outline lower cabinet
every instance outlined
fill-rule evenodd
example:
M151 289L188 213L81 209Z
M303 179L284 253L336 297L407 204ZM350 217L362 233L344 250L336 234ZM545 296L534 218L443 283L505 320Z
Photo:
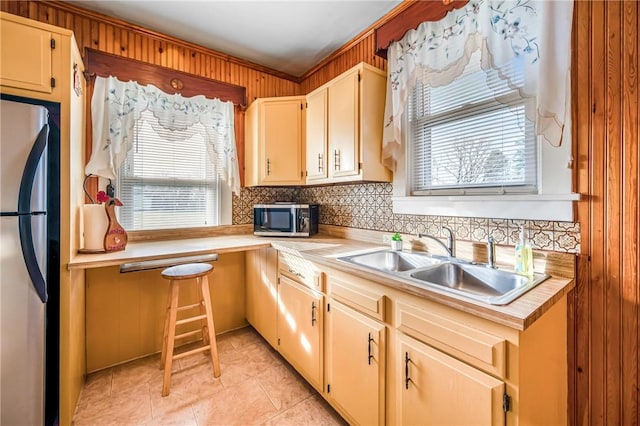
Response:
M385 358L386 326L382 323L372 319L334 300L330 300L326 316L327 331L326 348L327 384L326 389L329 401L340 410L351 424L374 425L385 425Z
M393 424L402 425L554 425L567 424L567 396L566 298L562 298L523 331L342 271L323 268L297 255L266 250L247 256L247 316L250 322L283 356L350 424L373 425Z
M408 425L505 425L505 414L502 407L502 403L505 386L503 382L429 346L403 334L398 332L398 354L399 370L404 372L399 388L398 424Z
M273 347L277 346L277 297L278 251L272 248L264 248L246 252L246 319Z
M318 390L323 389L323 321L324 297L322 293L317 292L285 276L280 273L278 288L278 314L277 319L278 341L278 350L296 369L306 379Z

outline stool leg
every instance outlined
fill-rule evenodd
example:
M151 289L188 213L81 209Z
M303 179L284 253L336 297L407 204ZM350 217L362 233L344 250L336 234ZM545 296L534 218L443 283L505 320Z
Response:
M201 282L201 286L207 318L207 322L209 334L210 353L213 366L214 377L220 377L221 374L216 339L210 295L207 276L204 276Z
M170 288L167 297L167 302L165 314L164 328L163 332L162 349L161 354L160 369L163 369L166 357L167 345L168 333L169 327L170 311L172 298L171 293L171 283Z
M176 281L171 280L170 288L171 300L170 298L169 319L169 326L167 340L167 344L164 363L164 369L163 380L162 395L163 397L169 395L173 356L173 352L175 343L175 333L177 314L177 310L179 291L179 285Z
M199 311L200 315L206 314L205 304L204 297L202 291L202 277L196 278L197 286L198 298L200 304ZM209 339L207 323L206 317L205 319L201 320L201 329L202 333L203 345L209 345Z

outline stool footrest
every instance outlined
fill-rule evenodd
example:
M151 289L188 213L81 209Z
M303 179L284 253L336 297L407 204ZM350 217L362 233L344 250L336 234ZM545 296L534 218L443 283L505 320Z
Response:
M200 302L201 303L196 303L194 304L181 306L177 308L177 310L178 312L187 310L192 309L203 306L204 305Z
M198 329L193 331L183 333L181 334L175 335L175 339L179 339L191 336L200 334L202 333L202 329Z
M203 352L210 349L212 345L207 345L192 350L177 354L173 356L173 360L179 359L196 353Z
M196 316L179 320L176 321L175 324L178 325L186 324L192 322L205 319L207 318L206 314L204 314L202 315Z

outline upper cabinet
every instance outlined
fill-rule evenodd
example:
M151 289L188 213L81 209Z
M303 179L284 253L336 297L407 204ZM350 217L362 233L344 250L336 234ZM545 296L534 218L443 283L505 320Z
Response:
M354 67L307 95L307 148L306 176L308 184L359 181L377 181L388 182L392 180L391 172L382 165L381 154L386 77L384 72L364 62Z
M18 88L38 92L51 93L55 84L52 69L52 53L55 48L56 40L51 32L43 29L24 25L20 23L6 20L0 28L0 52L2 52L2 63L0 69L0 85Z
M324 179L328 178L327 163L327 122L327 89L323 87L321 90L317 90L306 96L306 105L307 109L306 120L306 180L310 183L315 180Z
M304 108L305 96L265 98L256 99L248 108L246 114L245 168L245 182L246 186L273 185L299 185L304 184L304 136L305 114Z

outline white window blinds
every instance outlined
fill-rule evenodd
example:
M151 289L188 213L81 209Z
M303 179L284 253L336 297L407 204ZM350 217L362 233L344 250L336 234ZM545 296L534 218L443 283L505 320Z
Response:
M120 168L119 174L118 195L123 204L119 209L119 221L128 230L141 230L211 226L218 224L218 204L219 184L214 165L208 156L204 137L205 127L198 123L181 132L169 131L150 124L158 121L149 110L143 112L135 127L134 145Z
M476 193L536 193L537 147L534 124L526 118L526 109L533 107L533 102L520 96L518 87L509 86L506 79L502 79L494 72L482 71L480 51L476 51L460 77L445 85L441 80L443 74L425 75L419 81L409 98L409 134L411 181L412 195L438 195ZM516 59L506 71L511 74L509 80L518 84L523 81L523 65Z

